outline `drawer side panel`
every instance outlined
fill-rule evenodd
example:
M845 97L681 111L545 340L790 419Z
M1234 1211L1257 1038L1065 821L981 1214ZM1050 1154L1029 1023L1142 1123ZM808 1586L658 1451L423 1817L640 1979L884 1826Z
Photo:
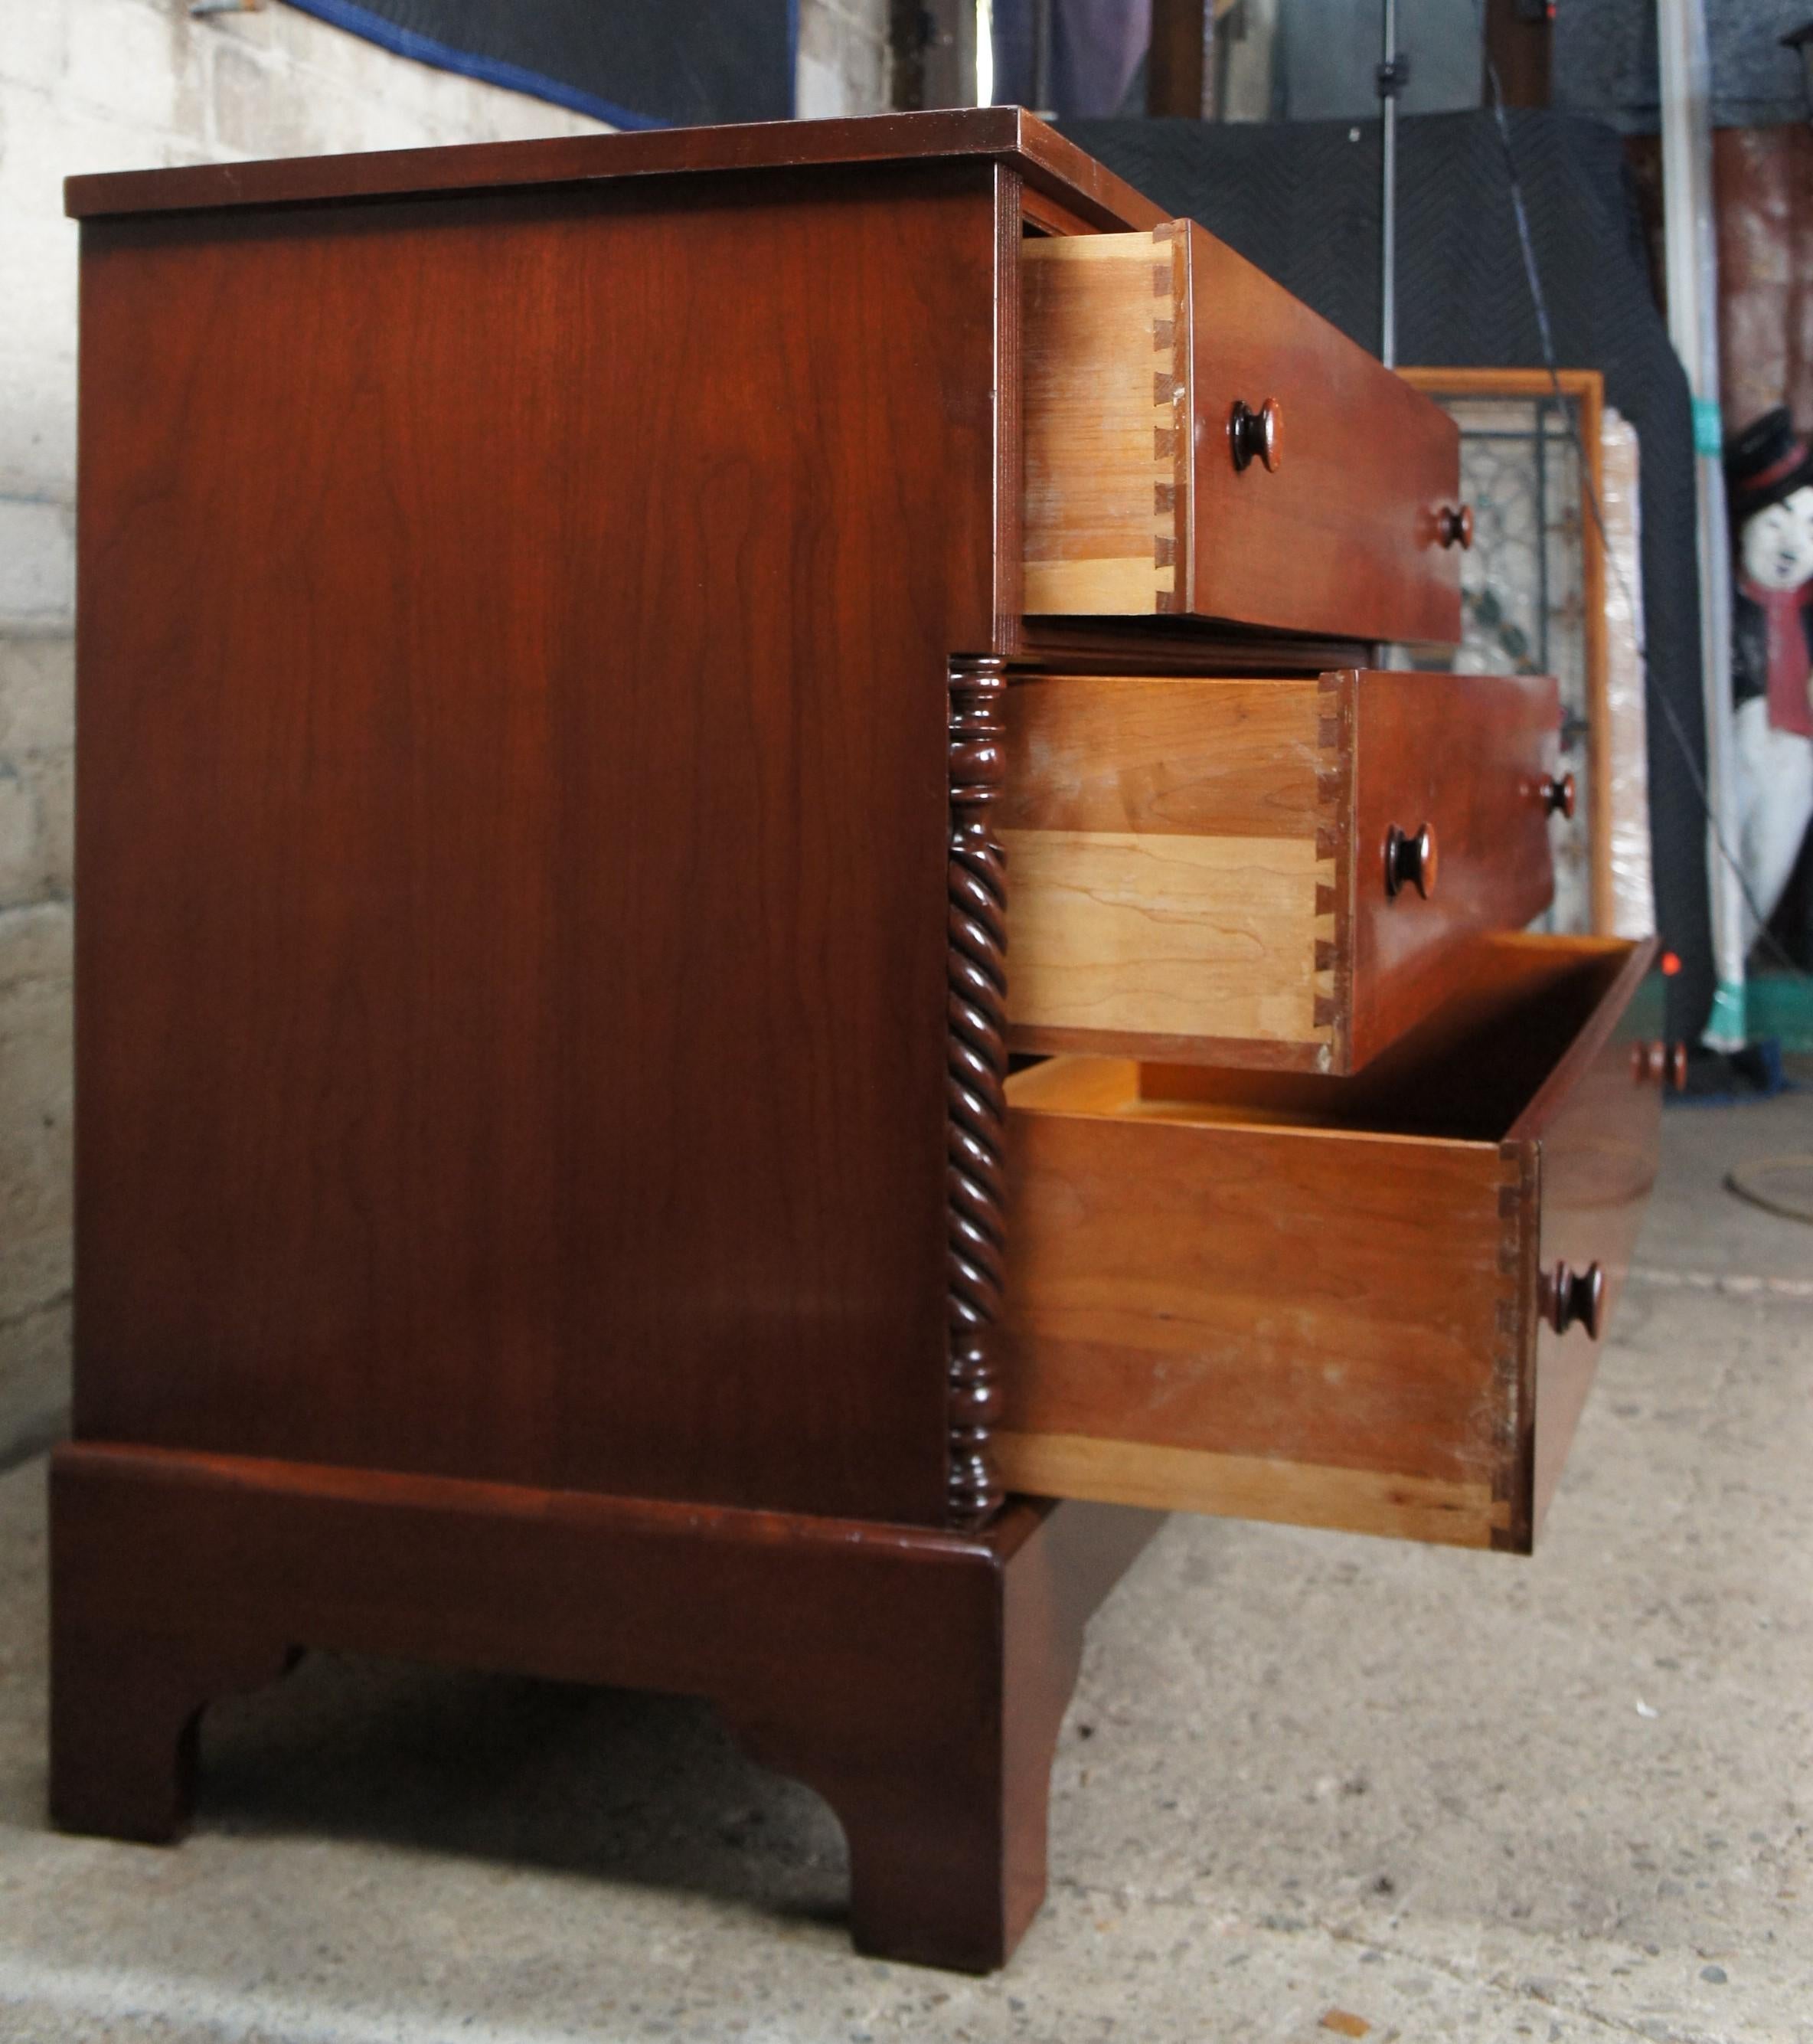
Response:
M1179 244L1168 225L1154 232L1049 238L1028 241L1023 253L1025 609L1032 614L1149 615L1174 609L1189 464L1180 371L1187 359L1186 332L1176 298L1183 271Z
M83 270L76 1433L86 1439L936 1526L947 1513L948 656L992 633L997 192L983 163L780 180L770 195L704 178L400 203L89 222Z
M1351 682L1346 678L1246 680L1038 676L1016 681L1008 692L1007 769L1001 832L1009 856L1009 1011L1016 1048L1291 1058L1312 1068L1340 1068L1350 966L1342 861L1348 838Z
M1318 1038L1314 936L1319 863L1313 840L1014 830L1003 834L1014 884L1011 993L1012 1012L1031 1022L1137 1036L1155 1033L1305 1041Z
M1485 1546L1511 1523L1511 1477L1521 1434L1514 1347L1518 1281L1516 1173L1492 1145L1227 1126L1160 1119L1130 1106L1118 1115L1010 1112L1012 1276L1004 1335L1003 1473L1012 1485L1201 1511L1223 1511Z

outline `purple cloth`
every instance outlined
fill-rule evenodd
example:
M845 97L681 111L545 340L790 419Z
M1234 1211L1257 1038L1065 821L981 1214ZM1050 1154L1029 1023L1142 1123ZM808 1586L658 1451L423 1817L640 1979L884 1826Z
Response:
M1120 110L1150 45L1150 0L1050 0L1049 101L1038 105L1034 17L1039 0L993 0L996 103L1020 104L1064 117L1105 117Z

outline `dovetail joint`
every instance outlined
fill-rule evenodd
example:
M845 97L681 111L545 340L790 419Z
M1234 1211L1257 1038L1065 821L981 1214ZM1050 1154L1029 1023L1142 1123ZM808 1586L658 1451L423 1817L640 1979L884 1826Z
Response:
M1154 252L1164 259L1153 270L1154 309L1150 329L1153 349L1154 465L1153 547L1154 609L1162 614L1178 609L1185 563L1180 559L1179 471L1188 450L1189 431L1184 409L1187 396L1186 367L1188 328L1177 312L1177 277L1183 245L1177 223L1166 223L1152 231Z

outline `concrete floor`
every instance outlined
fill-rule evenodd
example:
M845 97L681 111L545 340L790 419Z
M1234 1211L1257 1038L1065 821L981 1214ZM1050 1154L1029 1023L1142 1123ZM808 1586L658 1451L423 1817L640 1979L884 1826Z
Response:
M1379 2040L1813 2040L1813 1231L1742 1206L1720 1189L1731 1162L1813 1146L1813 1093L1764 1105L1670 1112L1664 1175L1642 1254L1540 1555L1526 1562L1263 1527L1174 1520L1098 1619L1055 1775L1050 1903L1005 1973L981 1983L854 1958L843 1937L841 1837L812 1795L747 1765L695 1705L313 1658L282 1687L210 1714L198 1831L177 1853L60 1838L44 1829L42 1464L0 1480L0 2038L331 2040L691 2038L856 2044L894 2038L1292 2044L1365 2034Z

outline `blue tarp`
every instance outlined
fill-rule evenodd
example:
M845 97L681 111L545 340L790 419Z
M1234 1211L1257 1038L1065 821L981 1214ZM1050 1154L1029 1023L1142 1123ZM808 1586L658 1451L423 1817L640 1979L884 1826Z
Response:
M623 129L786 118L793 113L797 0L290 0L302 10L405 56L547 100Z

